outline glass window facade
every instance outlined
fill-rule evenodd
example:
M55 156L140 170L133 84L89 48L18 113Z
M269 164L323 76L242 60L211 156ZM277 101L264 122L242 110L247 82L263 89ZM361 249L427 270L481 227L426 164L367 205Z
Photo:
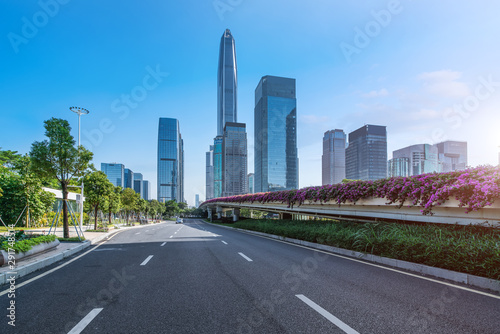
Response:
M133 184L134 178L134 173L130 169L126 168L124 170L124 188L134 188L134 182Z
M442 167L442 171L445 172L463 170L467 168L467 142L455 141L447 141L436 144L438 148L438 158L439 162Z
M210 145L209 151L207 152L206 153L206 192L205 196L206 200L208 200L214 198L214 168L213 164L214 154L214 145Z
M124 178L125 180L124 173L124 166L123 164L113 163L101 163L101 171L105 173L107 176L110 182L115 186L119 186L123 188L124 186Z
M222 197L222 190L223 192L222 185L223 172L222 161L222 148L223 136L217 136L214 140L213 168L214 186L213 190L214 194L214 198Z
M142 198L148 201L152 199L151 196L151 188L150 181L146 180L142 180L143 187L143 191Z
M179 123L177 119L169 118L160 118L159 122L158 141L157 172L157 197L158 201L163 202L170 200L175 200L178 202L184 202L183 191L183 144L180 132Z
M346 150L346 178L357 180L375 180L387 177L387 135L385 126L370 125L366 125L348 134L349 136L349 144Z
M237 68L235 48L235 41L229 29L226 29L221 39L220 45L218 69L217 92L217 136L222 136L225 124L228 122L237 122Z
M255 192L262 192L298 188L298 165L297 142L297 131L295 85L295 79L270 76L265 76L260 81L255 92L255 99L256 103L255 110L255 154L254 159L255 171L254 180Z
M343 130L337 129L325 132L323 139L322 171L322 184L324 185L340 183L346 177L345 168L346 158L345 154L346 142L346 135Z
M247 142L246 125L242 123L233 123L229 122L225 124L222 146L222 157L223 183L222 196L232 196L246 193L247 159Z

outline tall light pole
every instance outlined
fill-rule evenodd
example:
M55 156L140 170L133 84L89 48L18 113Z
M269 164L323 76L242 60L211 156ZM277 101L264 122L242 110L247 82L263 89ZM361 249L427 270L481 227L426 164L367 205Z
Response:
M89 114L89 112L86 108L76 107L73 106L69 108L72 112L74 112L78 114L78 146L80 146L80 138L81 140L80 130L81 126L80 125L80 119L82 114L84 115ZM84 190L83 177L82 179L81 189L80 206L80 220L79 224L80 228L80 231L82 231L83 219L83 202Z

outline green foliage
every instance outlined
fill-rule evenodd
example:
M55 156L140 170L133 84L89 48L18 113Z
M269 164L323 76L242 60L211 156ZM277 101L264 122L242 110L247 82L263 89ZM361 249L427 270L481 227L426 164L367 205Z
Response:
M164 212L165 216L170 217L171 217L179 213L180 211L180 209L178 203L174 200L169 200L164 203Z
M500 229L473 226L425 224L367 223L319 221L261 220L242 220L230 225L234 227L251 230L318 243L351 250L423 264L499 280L500 276Z
M56 118L52 118L44 122L45 126L45 134L48 139L40 142L36 141L32 145L30 156L32 160L33 170L38 177L57 179L60 184L64 199L67 199L68 186L73 178L78 177L84 177L94 154L82 146L76 147L74 138L71 134L71 128L66 120ZM65 200L63 203L63 215L64 237L69 237L69 230L67 204Z
M97 215L99 208L105 204L106 200L109 196L113 196L114 190L114 186L109 180L104 172L100 171L94 171L84 177L84 191L87 203L94 208L95 225L94 229L97 229Z
M78 237L74 237L66 238L58 237L57 239L61 242L82 242L86 239L84 237L80 237L80 240Z
M130 213L136 210L137 208L137 204L140 198L140 195L130 188L126 188L122 191L121 196L121 200L122 206L126 213L127 219L127 224L128 222Z
M4 251L8 252L12 248L16 253L25 252L29 251L33 246L43 243L48 243L52 242L56 239L56 235L44 235L33 238L25 239L16 242L11 246L8 241L3 241L1 247Z

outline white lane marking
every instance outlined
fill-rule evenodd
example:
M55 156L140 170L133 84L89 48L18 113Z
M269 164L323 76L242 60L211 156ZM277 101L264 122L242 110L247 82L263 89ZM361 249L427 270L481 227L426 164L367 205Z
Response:
M153 256L154 255L151 255L147 257L141 264L141 266L143 266L147 264L151 259Z
M56 267L44 273L30 279L24 282L17 284L16 285L16 289L17 289L47 275L57 270L62 268L67 265L91 252L103 244L105 242L98 244L94 247L86 252L72 259L67 262ZM0 296L7 294L7 293L12 290L8 289L1 292ZM115 236L122 231L118 231L110 237L107 239L109 240Z
M240 251L238 254L247 260L247 261L251 262L254 261L242 253Z
M489 293L449 283L407 272L400 270L387 267L373 263L371 263L346 256L325 251L301 245L295 244L290 242L279 240L265 236L258 235L250 233L246 231L235 229L236 231L257 237L262 238L289 245L306 249L312 251L325 254L331 256L340 258L370 266L380 268L386 270L413 277L432 282L451 287L466 291L473 293L490 297L497 299L500 299L500 295L496 295Z
M229 244L226 242L221 240L221 242L225 244L225 245Z
M164 246L166 243L167 242L163 242L160 246Z
M327 311L320 306L315 303L311 300L303 295L299 294L300 295L296 295L296 296L313 309L324 317L346 333L349 334L359 334L359 332L358 332Z
M90 322L104 309L102 308L96 308L91 311L74 327L73 328L68 334L77 334L81 333Z
M144 231L146 232L150 231L148 230Z
M136 235L141 234L139 233L141 232L137 232L137 233L134 234Z
M168 237L170 238L174 237L172 236Z

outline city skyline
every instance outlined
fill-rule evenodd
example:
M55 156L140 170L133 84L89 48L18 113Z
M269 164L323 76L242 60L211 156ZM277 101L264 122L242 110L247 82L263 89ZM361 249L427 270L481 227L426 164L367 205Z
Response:
M500 138L496 126L500 120L500 72L497 65L500 47L494 42L499 24L495 17L500 5L487 1L460 3L445 0L438 3L401 1L393 8L386 2L346 3L319 2L314 4L278 1L271 3L260 1L244 2L221 14L214 9L212 3L184 2L175 3L153 2L148 6L125 2L118 8L108 3L100 4L98 12L94 2L60 4L55 14L45 14L47 22L33 22L45 10L37 3L3 2L0 6L8 14L0 26L2 52L0 56L0 89L4 95L0 123L5 125L0 133L0 147L28 154L32 142L43 139L43 121L55 117L67 119L71 123L73 136L77 139L78 119L68 108L73 105L85 107L91 114L81 116L82 143L94 153L94 166L110 161L119 161L131 169L143 171L145 179L156 180L156 125L159 117L175 117L182 123L186 150L186 200L192 206L196 192L203 198L205 193L204 157L217 127L217 80L218 42L224 29L229 29L238 39L238 122L246 123L248 136L248 173L253 172L254 90L260 78L266 74L296 78L298 109L297 143L299 154L299 187L321 184L322 133L337 128L349 133L365 124L382 124L388 127L388 152L418 143L434 144L447 140L468 141L468 165L498 164ZM152 182L151 194L156 194L156 183ZM113 16L102 16L101 12L113 12ZM27 22L35 28L30 32Z

